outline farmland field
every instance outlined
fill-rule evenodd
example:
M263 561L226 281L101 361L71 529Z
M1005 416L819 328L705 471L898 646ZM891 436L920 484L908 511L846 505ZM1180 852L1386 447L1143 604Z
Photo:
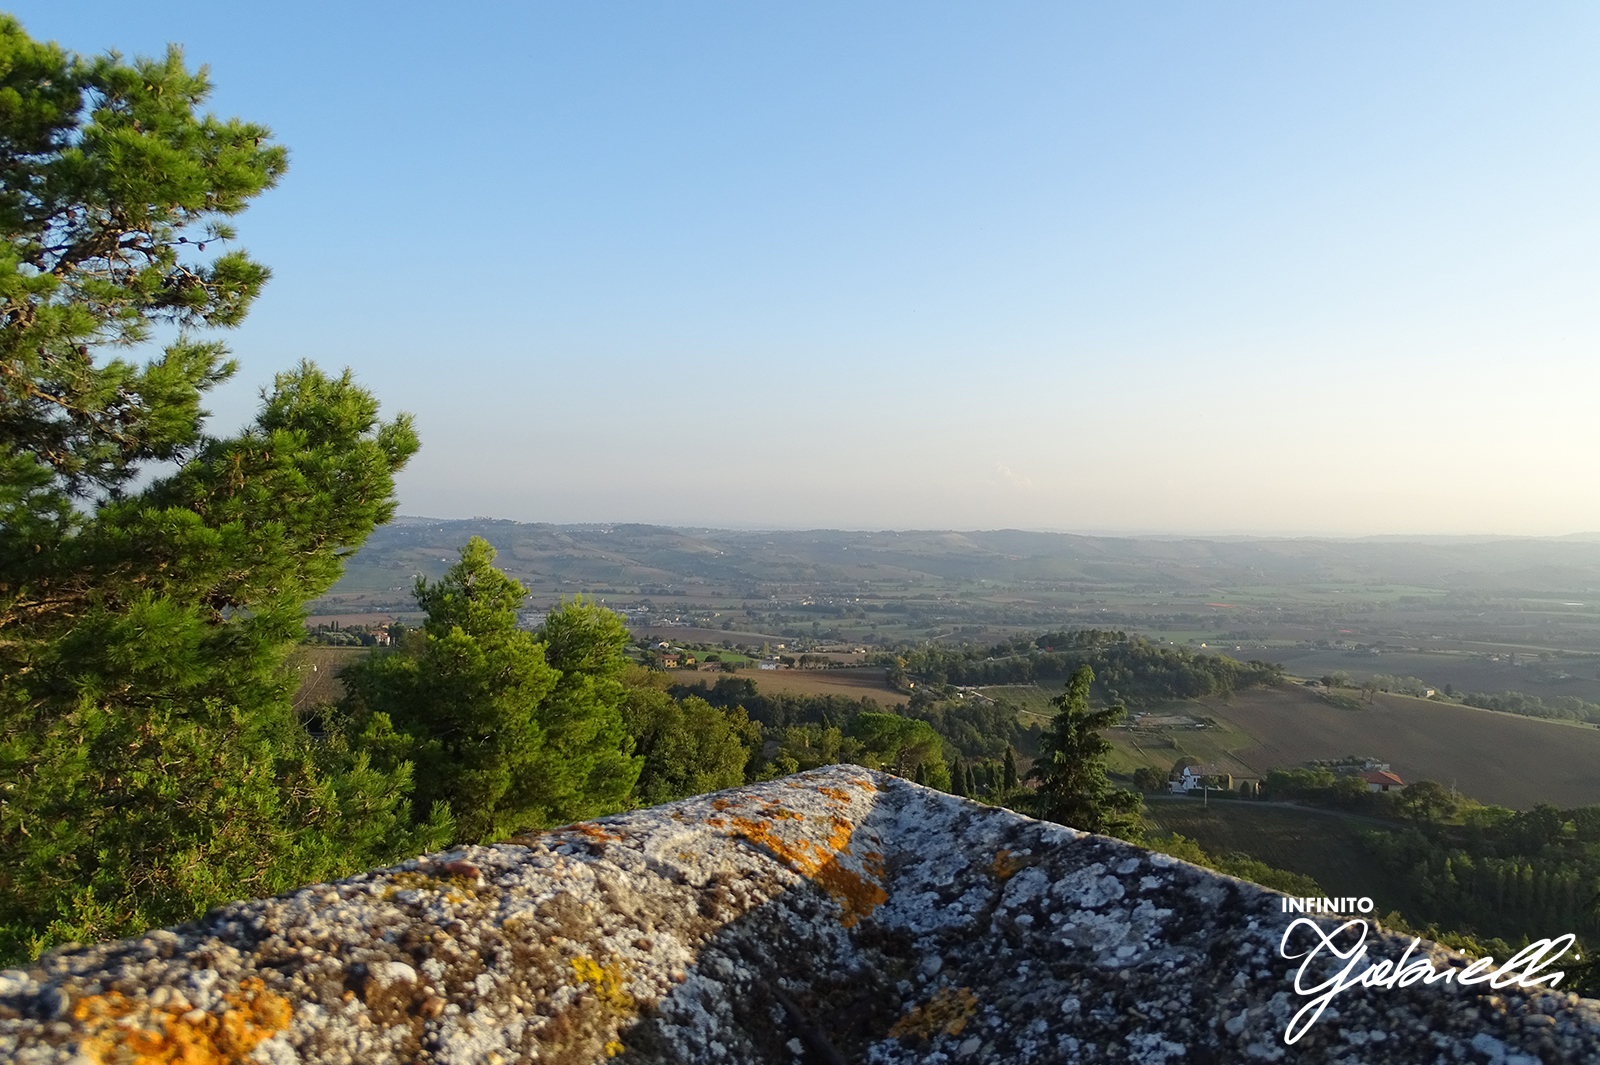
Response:
M344 688L336 679L339 670L357 661L369 652L368 648L330 646L302 645L292 652L283 668L298 673L301 680L293 702L296 711L304 711L321 703L336 702L344 696Z
M889 687L882 668L832 670L767 670L741 669L734 675L754 681L760 691L770 694L783 693L803 695L839 695L855 698L869 697L885 705L904 705L909 697ZM673 674L681 684L693 684L700 678L710 685L719 677L727 674L704 672L677 672Z
M1482 802L1526 809L1543 800L1564 807L1600 803L1600 730L1513 716L1401 696L1380 695L1366 710L1343 710L1329 705L1310 692L1293 687L1242 692L1227 700L1197 700L1195 713L1209 715L1243 733L1253 742L1230 753L1260 775L1273 768L1301 766L1308 760L1363 754L1389 763L1404 780L1434 779Z
M1282 664L1289 673L1304 677L1316 677L1337 671L1347 672L1357 684L1376 674L1412 676L1441 689L1448 683L1461 692L1477 691L1489 693L1514 690L1548 699L1566 694L1590 701L1600 701L1600 679L1594 658L1554 657L1542 660L1535 655L1519 655L1514 665L1509 652L1497 654L1389 651L1376 655L1312 648L1243 648L1232 655L1239 658L1257 658Z

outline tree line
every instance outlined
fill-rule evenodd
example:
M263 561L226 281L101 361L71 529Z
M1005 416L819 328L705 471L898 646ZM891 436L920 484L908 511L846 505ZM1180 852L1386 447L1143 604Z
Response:
M1225 695L1241 689L1282 684L1283 671L1280 665L1256 661L1242 663L1226 656L1197 653L1184 648L1160 646L1120 631L1085 629L1044 634L1034 639L1009 641L987 648L948 648L930 645L903 652L890 666L891 681L904 684L913 677L928 685L990 686L1066 679L1086 665L1094 674L1094 694L1105 701L1139 705L1166 700Z

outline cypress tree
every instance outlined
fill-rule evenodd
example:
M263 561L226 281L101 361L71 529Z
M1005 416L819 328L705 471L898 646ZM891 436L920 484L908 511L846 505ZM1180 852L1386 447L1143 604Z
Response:
M1115 723L1126 712L1120 705L1093 711L1087 703L1094 674L1088 666L1082 666L1070 677L1066 691L1052 702L1058 711L1041 739L1041 753L1029 776L1041 781L1033 803L1039 816L1088 831L1134 839L1140 837L1139 796L1113 786L1105 772L1105 758L1112 746L1095 731Z
M951 793L958 796L966 797L969 793L966 782L966 769L958 759L957 761L951 763L950 769L952 782Z
M1018 785L1018 773L1014 749L1008 745L1005 752L1003 767L1003 790L1008 793L1014 791Z
M921 785L925 785L925 763L919 761L915 767L914 776L914 783Z

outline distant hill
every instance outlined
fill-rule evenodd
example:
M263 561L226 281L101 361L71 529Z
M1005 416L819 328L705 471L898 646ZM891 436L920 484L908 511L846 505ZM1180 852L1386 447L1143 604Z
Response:
M715 580L770 584L911 579L1119 583L1135 578L1172 588L1252 581L1264 583L1375 582L1490 592L1557 593L1600 592L1600 540L1573 538L1266 539L1240 540L1126 538L1023 531L742 531L627 524L560 525L481 519L446 521L404 517L377 531L354 560L363 567L397 561L426 567L432 559L451 553L472 534L485 537L503 553L507 567L554 582L665 583Z
M348 625L348 615L411 612L414 579L441 575L470 536L482 536L497 548L501 567L531 587L530 615L578 592L595 595L639 625L719 630L742 645L784 642L880 646L934 639L980 642L995 636L1086 626L1128 629L1177 643L1245 651L1252 646L1349 648L1359 646L1468 653L1600 653L1600 541L1585 538L1227 539L1092 536L1016 530L751 531L628 524L528 524L485 518L446 521L406 516L377 531L350 561L344 578L312 611ZM1593 666L1546 672L1596 679ZM1417 674L1432 683L1445 683L1435 670Z

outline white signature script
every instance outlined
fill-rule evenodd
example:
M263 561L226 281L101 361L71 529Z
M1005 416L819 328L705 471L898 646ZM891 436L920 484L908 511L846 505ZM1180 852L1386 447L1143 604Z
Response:
M1553 989L1566 973L1560 971L1538 976L1534 975L1556 962L1575 943L1576 937L1570 933L1553 940L1545 938L1531 943L1496 970L1493 957L1479 958L1460 970L1450 967L1437 971L1428 957L1410 959L1421 940L1415 937L1399 961L1367 961L1367 920L1350 919L1330 933L1308 918L1298 918L1286 928L1280 946L1280 955L1287 959L1304 958L1295 978L1295 991L1302 996L1314 996L1290 1020L1283 1035L1285 1043L1294 1044L1306 1033L1338 994L1358 985L1373 988L1407 987L1422 979L1431 985L1441 980L1467 986L1486 982L1498 990L1514 983L1523 988L1534 988L1547 981ZM1315 986L1304 986L1318 957L1343 961L1342 969ZM1290 954L1290 938L1302 925L1317 937L1308 950ZM1345 932L1358 926L1359 934L1348 948L1342 951L1334 942Z

